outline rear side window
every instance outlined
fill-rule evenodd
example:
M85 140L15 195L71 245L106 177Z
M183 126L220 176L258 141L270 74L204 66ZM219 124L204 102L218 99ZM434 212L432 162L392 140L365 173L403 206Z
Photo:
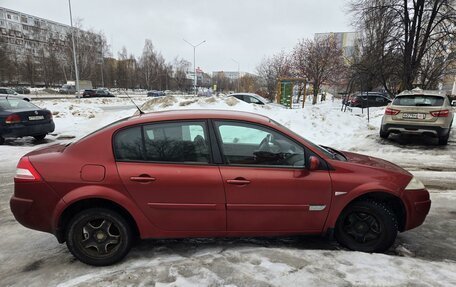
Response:
M442 106L444 102L444 98L443 97L435 96L429 96L423 95L425 96L399 96L394 99L393 105L402 106Z
M151 161L166 162L209 163L209 150L207 136L205 131L206 127L204 122L187 122L185 123L168 123L148 125L144 126L145 160Z
M122 161L128 161L143 160L143 147L142 140L141 127L137 126L139 127L135 127L122 130L115 135L114 144L114 148L116 159Z
M124 129L116 133L114 140L114 149L116 160L121 161L141 161L162 162L195 163L209 163L209 144L207 135L205 122L183 122L179 123L166 123L152 124Z

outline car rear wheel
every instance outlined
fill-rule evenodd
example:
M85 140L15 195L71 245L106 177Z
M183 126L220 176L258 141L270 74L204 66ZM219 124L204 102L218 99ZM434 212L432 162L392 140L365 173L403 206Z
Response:
M0 145L3 145L5 142L5 137L4 139L1 135L0 138Z
M92 208L80 212L72 218L66 230L66 239L67 247L74 256L82 262L90 265L99 266L104 266L111 265L118 262L124 258L131 248L132 240L132 234L131 229L126 220L116 212L108 209L100 208Z
M447 134L438 138L438 144L441 145L446 145L448 144L449 136L450 132L447 133Z
M36 139L35 140L39 141L43 140L46 136L46 134L42 134L40 135L32 136Z
M381 128L379 133L381 138L386 139L388 138L389 134L389 132L383 131Z
M381 252L385 251L392 246L396 238L398 230L398 225L397 220L393 212L383 204L375 201L367 200L355 202L346 207L341 214L336 224L335 236L338 242L343 246L353 250L365 252Z

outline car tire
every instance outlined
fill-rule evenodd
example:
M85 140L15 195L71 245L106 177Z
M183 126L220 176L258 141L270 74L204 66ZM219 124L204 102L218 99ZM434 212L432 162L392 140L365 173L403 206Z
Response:
M123 259L129 251L131 247L133 238L131 228L126 220L118 213L109 209L101 208L91 208L80 212L71 219L66 230L66 244L71 253L79 260L84 263L95 266L106 266L114 264Z
M387 139L389 135L389 132L383 131L384 130L380 128L380 130L379 134L382 139Z
M441 145L446 145L448 144L449 136L449 131L447 134L438 138L438 144Z
M0 137L0 145L3 145L5 142L5 138L1 136Z
M393 212L382 203L370 200L363 200L352 203L344 209L340 215L336 224L335 235L338 242L343 246L352 250L364 252L383 252L390 248L394 242L396 238L398 230L398 225L396 217Z
M36 139L35 140L39 141L43 140L46 136L46 134L39 134L41 135L32 136Z

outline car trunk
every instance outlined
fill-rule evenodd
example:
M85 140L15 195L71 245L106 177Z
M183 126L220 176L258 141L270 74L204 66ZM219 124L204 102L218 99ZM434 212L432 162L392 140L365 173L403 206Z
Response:
M5 111L10 112L19 116L20 116L20 124L27 126L41 124L50 122L52 118L50 111L46 110L38 109L34 110L30 110L30 108L25 108L27 109L21 109L7 110ZM8 116L4 119L3 123L5 123Z
M402 121L414 122L421 123L433 122L437 121L438 117L432 116L431 112L442 110L442 106L391 106L391 108L397 110L401 110L398 114L392 116L393 120Z

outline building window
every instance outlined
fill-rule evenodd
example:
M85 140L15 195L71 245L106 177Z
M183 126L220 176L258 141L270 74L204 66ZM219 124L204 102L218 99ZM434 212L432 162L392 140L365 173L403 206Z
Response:
M27 23L27 17L25 16L21 16L21 22L23 23Z
M11 14L7 14L7 19L11 19L11 17L12 19Z

